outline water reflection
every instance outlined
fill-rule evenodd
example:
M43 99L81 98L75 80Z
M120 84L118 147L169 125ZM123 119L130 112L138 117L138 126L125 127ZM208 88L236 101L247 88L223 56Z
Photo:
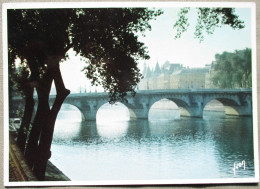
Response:
M54 141L58 142L59 141L63 141L61 142L68 141L72 141L77 138L80 134L81 126L81 114L77 109L76 107L69 105L65 104L63 105L62 106L62 111L59 112L57 122L55 126L54 133Z
M171 120L126 120L99 122L64 122L61 116L57 121L52 148L53 154L51 161L73 180L134 179L179 179L183 178L190 179L250 177L254 177L253 143L252 117L227 117L220 112L212 112L205 115L203 119L199 118L186 118ZM237 171L235 175L232 169L235 162L240 162L244 160L246 163L246 170L241 169Z
M112 105L108 103L106 103L98 110L97 115L97 123L96 128L97 126L97 132L100 137L107 138L107 139L120 138L124 137L127 133L127 130L129 126L129 122L128 121L130 118L129 112L126 106L125 106L121 103L116 103Z
M253 141L252 118L241 118L227 117L218 128L215 128L213 124L209 125L216 129L211 129L211 132L216 145L214 146L219 153L215 155L218 157L219 164L224 164L220 168L223 177L233 174L233 177L245 177L254 176L254 170L253 172L254 163L253 158L254 154L253 149ZM247 164L247 171L239 169L234 176L233 164L244 160ZM224 171L224 167L229 167L228 171Z
M151 134L150 133L149 122L146 120L131 120L129 123L128 132L127 130L127 135L128 137L133 139L134 140L139 141L141 139L150 137Z

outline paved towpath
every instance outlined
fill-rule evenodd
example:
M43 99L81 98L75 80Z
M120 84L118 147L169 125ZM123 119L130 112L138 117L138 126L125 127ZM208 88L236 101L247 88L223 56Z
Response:
M13 182L20 181L38 181L37 179L31 170L26 163L25 159L23 155L18 147L16 143L15 138L16 133L14 132L10 132L9 137L9 180L10 182L15 181ZM49 161L47 165L46 176L45 180L48 181L69 181L70 179L65 175L56 167Z

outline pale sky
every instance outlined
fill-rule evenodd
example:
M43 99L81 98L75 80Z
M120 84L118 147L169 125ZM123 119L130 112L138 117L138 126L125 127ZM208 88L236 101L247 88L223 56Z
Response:
M151 21L152 31L146 31L146 37L140 37L139 40L144 42L148 49L151 59L145 61L152 69L158 61L161 66L167 60L173 63L179 63L186 67L203 67L207 64L211 64L211 62L215 60L215 54L224 52L225 51L233 52L235 50L239 50L247 48L251 48L251 12L250 8L240 8L236 9L236 14L238 14L240 19L245 22L245 28L241 30L234 30L228 27L217 28L213 35L205 35L204 41L200 42L199 39L195 39L194 36L196 16L196 12L192 8L189 14L189 18L190 26L187 32L184 33L180 39L174 39L174 34L173 26L177 18L177 8L163 8L164 14L158 17L155 21ZM86 87L88 92L90 90L88 81L83 72L80 72L84 66L84 62L80 61L80 57L73 56L71 51L69 60L61 64L61 69L65 84L72 92L79 92L80 85L82 89ZM139 60L139 68L142 70L144 62L144 60ZM94 92L96 88L91 88L92 92Z
M228 27L217 28L213 35L205 35L204 41L200 42L199 39L195 39L194 36L196 18L196 13L193 8L189 14L190 27L187 32L183 33L182 38L174 40L174 34L173 26L176 20L178 9L173 9L169 8L164 10L163 8L164 14L160 16L157 20L151 22L152 28L151 32L148 31L146 37L139 40L143 41L148 46L149 52L151 59L147 61L148 65L154 66L158 60L159 64L163 64L167 60L173 63L179 63L185 66L194 67L202 67L206 64L210 64L214 59L216 53L221 53L225 51L233 51L237 49L243 49L247 47L251 47L251 36L250 9L236 9L236 13L238 14L240 19L245 21L246 28L239 30L234 30Z

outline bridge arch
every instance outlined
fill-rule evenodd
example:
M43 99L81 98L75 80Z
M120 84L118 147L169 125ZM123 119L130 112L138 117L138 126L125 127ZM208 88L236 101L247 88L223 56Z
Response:
M204 107L203 105L203 110L205 109L206 105L214 100L216 100L220 102L224 107L225 113L227 115L235 115L237 116L241 114L242 113L241 110L241 105L239 104L239 100L233 97L234 98L228 97L212 97L210 98L206 98L203 103Z
M176 119L180 117L180 109L177 104L174 101L164 98L158 101L153 103L149 109L148 114L148 119L151 120L164 119L171 120Z
M176 104L180 111L180 116L191 116L192 114L192 113L189 108L189 106L186 100L185 102L185 99L177 98L170 97L167 97L165 98L162 97L158 98L153 98L153 101L152 99L149 105L149 112L150 110L154 104L164 99L166 99L174 103L175 104Z
M128 108L130 119L135 119L139 118L139 117L138 113L140 112L136 111L136 107L133 105L129 103L122 102L122 104L123 104Z
M100 106L98 106L98 107L96 115L96 119L98 122L101 121L100 123L107 122L107 120L112 121L122 121L129 120L130 118L130 112L128 107L124 104L120 102L116 102L115 104L109 104L109 102L107 102ZM109 110L109 114L108 112Z
M62 105L62 106L65 105L69 105L75 107L77 110L78 108L79 113L80 111L81 116L81 120L85 120L85 117L83 112L84 112L82 108L79 106L78 105L66 102L65 101Z
M75 106L67 103L63 103L59 112L57 118L55 125L54 132L54 140L70 140L73 138L78 136L80 132L81 125L82 115L81 111Z

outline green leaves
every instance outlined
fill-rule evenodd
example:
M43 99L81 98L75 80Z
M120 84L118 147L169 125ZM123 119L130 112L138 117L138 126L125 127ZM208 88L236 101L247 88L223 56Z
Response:
M84 69L85 74L90 80L93 85L102 85L105 90L109 93L111 103L118 101L124 101L128 92L135 94L135 88L141 77L140 71L137 66L137 60L150 58L143 43L138 41L137 32L142 33L146 30L152 29L148 21L163 13L160 11L150 10L143 8L103 8L101 9L80 9L79 20L73 22L71 29L73 34L72 41L73 46L77 53L84 57L87 65Z
M177 32L175 36L175 39L180 38L182 34L183 33L187 31L187 29L189 26L187 15L190 10L190 8L186 7L184 8L182 8L178 14L178 19L174 25L173 28L177 30Z
M209 35L214 33L215 29L218 28L222 27L223 25L227 25L234 29L241 29L245 27L243 21L239 20L239 18L235 13L235 9L233 8L197 8L197 23L195 29L194 37L200 39L198 40L203 41L204 39L205 33ZM177 30L177 32L175 36L175 39L180 38L182 34L186 31L189 26L187 15L189 13L190 9L191 8L181 8L179 14L178 13L178 18L173 28Z
M214 69L213 75L211 79L214 85L215 85L221 88L251 88L252 86L251 63L251 49L246 48L245 50L236 50L236 51L232 53L228 52L225 52L221 54L216 54L215 59L216 57L216 62L213 63L213 71Z
M29 68L31 81L39 81L47 68L45 63L47 58L54 56L64 58L66 57L66 53L71 47L75 50L77 54L80 54L86 62L85 73L93 85L102 85L106 91L108 91L112 102L119 100L124 100L127 92L134 93L135 87L141 77L140 71L137 67L137 60L142 59L148 59L149 57L147 50L143 43L138 41L137 33L141 33L152 28L148 22L163 13L159 10L149 10L145 8L82 8L80 9L30 9L8 10L8 34L9 51L13 57L17 56L27 61ZM10 65L14 63L14 58L11 59Z

